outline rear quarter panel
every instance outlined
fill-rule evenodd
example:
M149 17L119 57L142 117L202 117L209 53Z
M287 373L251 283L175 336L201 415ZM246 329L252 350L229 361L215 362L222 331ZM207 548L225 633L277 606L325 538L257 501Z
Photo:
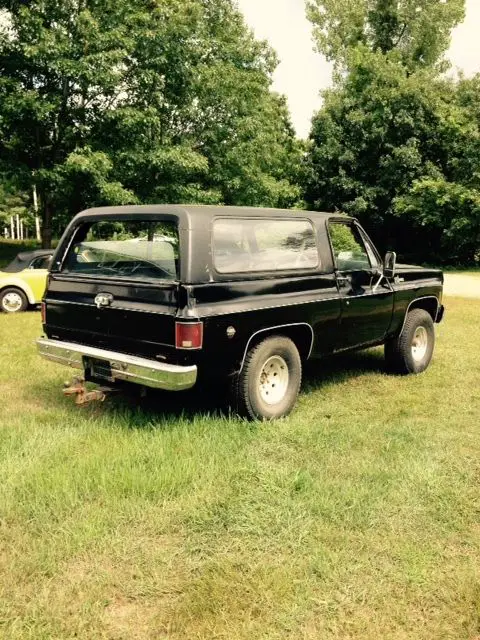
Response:
M417 301L429 301L436 304L438 308L442 304L443 288L443 275L442 271L435 269L428 269L405 265L398 265L393 285L395 290L394 303L394 310L389 335L396 335L401 329L407 312L410 306Z

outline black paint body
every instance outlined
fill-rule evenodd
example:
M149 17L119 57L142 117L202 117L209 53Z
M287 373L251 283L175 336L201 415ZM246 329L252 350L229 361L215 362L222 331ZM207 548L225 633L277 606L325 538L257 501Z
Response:
M146 205L92 209L78 214L68 227L54 255L45 298L46 314L45 334L50 338L94 346L174 364L197 364L200 377L225 376L241 369L247 349L269 334L287 334L296 342L303 359L316 358L336 352L381 344L386 338L400 333L408 308L421 307L430 312L434 321L439 321L443 312L442 301L443 275L440 270L398 265L393 279L384 279L374 288L382 273L380 268L345 274L336 272L329 239L328 222L334 220L349 220L332 214L249 208ZM103 219L125 220L150 218L177 221L179 230L180 276L177 282L151 281L142 282L62 273L62 262L77 229L82 222ZM297 218L310 220L315 228L321 265L313 269L231 275L216 273L212 258L212 224L214 219L229 217L242 218ZM203 321L203 348L197 350L175 349L175 321ZM113 302L108 308L98 309L93 300L100 291L112 294ZM227 336L227 327L236 330L233 337Z

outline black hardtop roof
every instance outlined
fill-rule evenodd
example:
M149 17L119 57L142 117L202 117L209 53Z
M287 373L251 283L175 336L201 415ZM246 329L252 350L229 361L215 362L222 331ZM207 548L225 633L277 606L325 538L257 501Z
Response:
M255 217L272 216L280 218L305 217L324 220L331 218L347 217L337 213L316 212L297 209L284 209L210 205L190 205L154 204L148 205L116 206L91 208L80 212L75 219L90 218L120 215L124 216L171 215L179 218L181 226L190 228L203 226L207 220L215 216L236 217Z

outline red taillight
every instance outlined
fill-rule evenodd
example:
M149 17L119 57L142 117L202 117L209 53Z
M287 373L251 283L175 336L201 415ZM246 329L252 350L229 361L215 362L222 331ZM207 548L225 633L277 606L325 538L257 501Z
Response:
M45 324L46 322L46 304L45 302L41 302L41 318L42 324Z
M176 348L181 349L198 349L202 348L203 338L203 323L199 322L193 323L176 322L175 329L175 333L176 341L175 339Z

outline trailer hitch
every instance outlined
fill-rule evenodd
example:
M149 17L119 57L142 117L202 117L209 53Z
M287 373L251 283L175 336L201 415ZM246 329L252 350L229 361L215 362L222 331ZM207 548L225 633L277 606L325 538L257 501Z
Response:
M90 402L96 401L103 402L106 398L107 393L114 391L108 387L99 387L92 390L88 390L85 383L85 379L81 377L76 377L70 382L64 382L63 394L66 396L75 396L75 404L80 405L84 405Z

